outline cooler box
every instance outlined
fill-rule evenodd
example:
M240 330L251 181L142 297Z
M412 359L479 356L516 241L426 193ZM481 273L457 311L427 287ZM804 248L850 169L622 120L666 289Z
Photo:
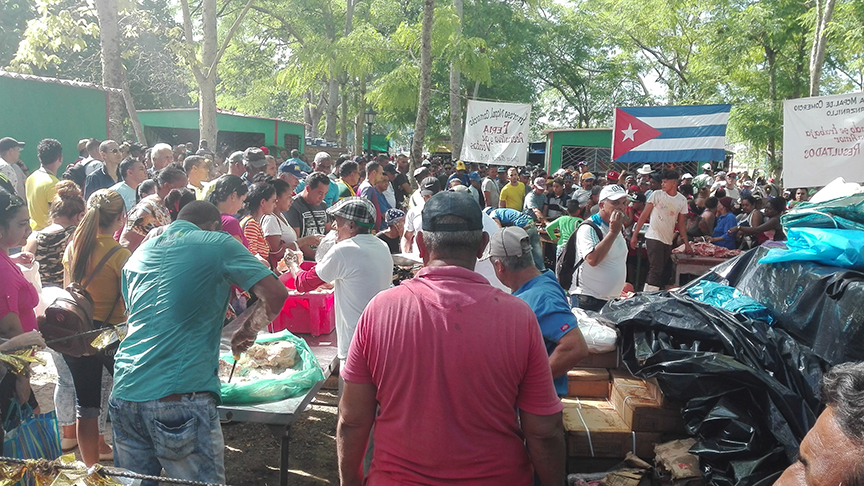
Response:
M310 334L314 336L330 334L335 328L334 297L331 289L330 291L300 294L296 293L291 293L286 300L280 313L268 326L268 331L272 333L286 329L295 334L301 333ZM294 290L294 282L291 273L286 273L278 278L289 290ZM315 262L302 262L301 269L306 270L314 266Z

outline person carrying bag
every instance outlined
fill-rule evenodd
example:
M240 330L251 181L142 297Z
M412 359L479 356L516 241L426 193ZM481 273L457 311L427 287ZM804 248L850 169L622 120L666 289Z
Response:
M125 321L125 307L121 293L121 270L131 254L129 250L121 247L113 238L114 233L124 226L126 214L125 204L121 195L113 190L103 189L92 194L88 201L85 216L79 224L66 251L63 259L65 274L64 280L68 287L82 295L88 294L92 301L92 330L109 325L115 326ZM113 375L114 355L117 348L115 344L102 349L90 351L80 356L62 355L72 374L77 397L76 408L78 443L83 461L88 467L99 461L112 458L111 449L98 434L98 421L107 393L101 389L103 368ZM92 334L82 337L87 342L91 342L98 336ZM86 297L76 299L76 303L86 302ZM81 282L79 289L71 282Z

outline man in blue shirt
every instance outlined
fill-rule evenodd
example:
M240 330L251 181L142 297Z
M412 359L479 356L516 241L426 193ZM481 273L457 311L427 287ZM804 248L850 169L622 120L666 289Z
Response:
M546 269L544 261L540 237L536 226L532 217L522 212L509 208L486 208L487 214L493 218L500 227L516 226L525 230L529 237L533 257L535 265L538 271L542 271Z
M84 187L84 196L85 202L95 192L100 189L109 188L117 183L117 170L123 157L118 145L114 140L106 140L100 144L99 151L102 158L102 162L98 168L86 176Z
M238 241L220 230L220 213L210 202L195 201L182 208L176 220L161 235L146 242L129 258L122 272L122 289L128 312L128 335L120 344L115 357L114 386L109 403L113 426L115 465L139 473L158 476L164 467L169 477L221 484L225 482L223 449L224 443L216 407L220 400L220 382L217 373L221 334L231 285L253 290L262 301L254 318L247 321L231 337L232 352L236 356L251 346L258 331L279 313L287 296L286 287Z
M729 231L733 228L737 226L738 222L732 210L733 204L733 199L727 196L718 199L717 213L717 217L714 230L711 237L702 237L702 241L706 241L729 249L736 249L736 241L734 232Z
M567 395L567 372L588 356L588 349L569 304L566 294L559 284L553 272L548 270L540 271L533 265L532 251L528 234L521 228L512 226L503 228L490 237L489 255L498 279L512 291L512 295L520 298L528 304L535 313L546 345L557 395L562 396Z

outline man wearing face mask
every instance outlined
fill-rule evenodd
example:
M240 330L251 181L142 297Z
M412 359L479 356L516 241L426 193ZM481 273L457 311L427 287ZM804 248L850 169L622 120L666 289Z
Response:
M327 210L327 214L334 219L337 242L316 266L306 271L301 271L297 262L299 258L289 259L289 268L295 279L296 290L303 292L314 290L324 283L329 283L334 285L335 317L337 336L337 355L343 368L356 326L361 314L371 299L381 291L389 287L392 281L392 258L387 244L376 237L372 231L375 220L375 206L367 199L355 196L342 199Z

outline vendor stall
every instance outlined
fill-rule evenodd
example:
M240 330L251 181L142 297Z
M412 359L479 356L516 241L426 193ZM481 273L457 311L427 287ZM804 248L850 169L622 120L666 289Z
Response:
M713 267L722 263L726 262L729 258L709 257L696 255L680 254L672 254L672 259L674 267L674 274L675 278L674 283L676 287L681 286L681 275L684 274L700 276L710 271Z
M249 422L265 424L280 442L281 446L280 473L280 486L288 485L288 471L291 428L299 419L301 415L321 389L325 381L338 367L336 340L336 333L333 331L328 334L319 336L299 335L308 345L323 370L323 378L301 395L281 400L271 402L237 405L222 405L218 407L221 421ZM221 350L223 354L230 354L230 339L237 326L234 322L223 329Z

